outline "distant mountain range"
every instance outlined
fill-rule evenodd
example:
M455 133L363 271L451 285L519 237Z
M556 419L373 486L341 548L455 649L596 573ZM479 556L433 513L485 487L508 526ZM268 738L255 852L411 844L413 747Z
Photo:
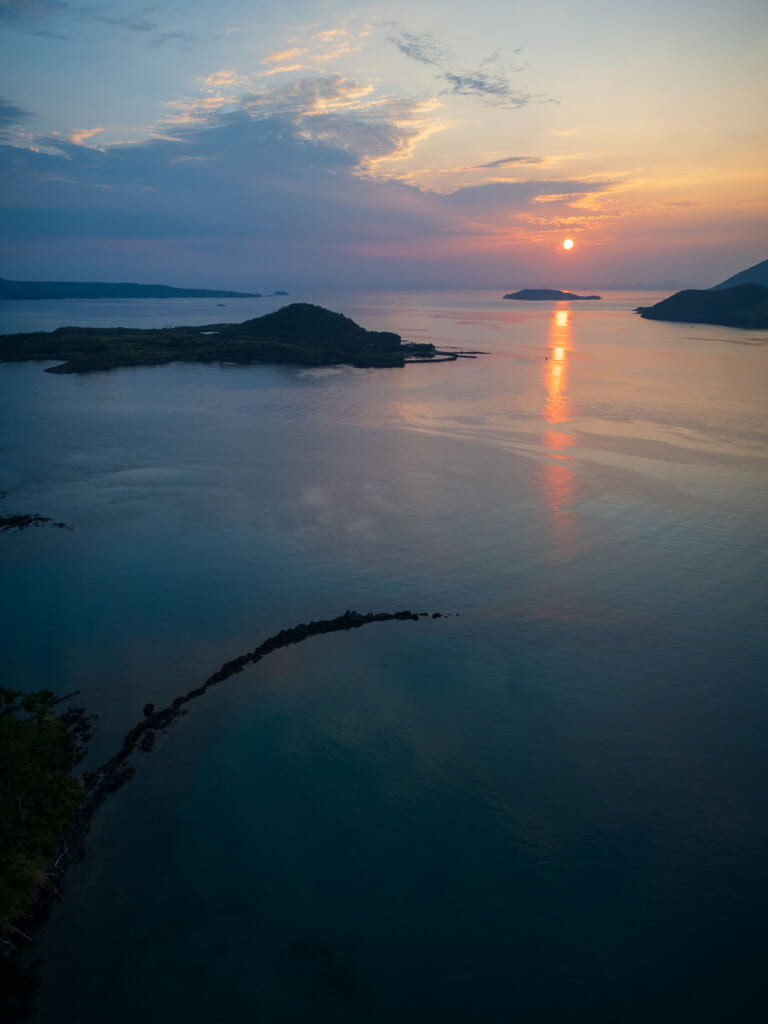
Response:
M223 298L262 297L260 293L246 293L224 290L194 289L186 289L160 285L148 285L132 283L14 281L0 278L0 299L48 300L55 299L190 298ZM275 295L287 294L283 292L274 292Z

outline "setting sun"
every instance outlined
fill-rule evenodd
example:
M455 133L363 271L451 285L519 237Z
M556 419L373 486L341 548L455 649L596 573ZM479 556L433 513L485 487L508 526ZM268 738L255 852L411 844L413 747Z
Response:
M574 245L574 241L570 238L566 238L562 244L563 249L568 250L572 249Z

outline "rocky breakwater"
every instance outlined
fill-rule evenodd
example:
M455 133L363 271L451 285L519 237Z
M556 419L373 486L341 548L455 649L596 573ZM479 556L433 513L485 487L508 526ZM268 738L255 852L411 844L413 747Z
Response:
M269 637L253 650L226 662L200 685L175 698L167 705L158 709L152 702L144 705L142 717L127 733L119 750L97 770L85 774L84 780L85 796L46 866L44 883L33 897L32 905L22 918L14 920L4 940L0 960L0 989L5 989L0 1006L7 1019L26 1019L35 984L34 970L20 966L18 957L34 943L35 931L45 920L52 906L61 896L60 888L67 866L85 855L85 841L91 821L101 804L134 776L136 770L132 758L137 750L148 753L154 749L158 733L167 731L177 718L186 713L186 705L205 694L210 687L218 685L275 651L319 635L356 629L378 622L397 621L417 622L423 618L440 619L448 616L441 612L415 612L408 610L362 613L349 610L334 618L315 620L284 629ZM84 755L94 718L82 708L71 708L59 717L73 735L78 761Z
M81 837L90 818L107 795L122 787L135 774L135 766L128 761L137 748L147 752L153 750L157 732L167 730L174 720L184 713L185 705L205 694L208 689L223 682L275 651L318 635L360 628L375 622L394 621L417 621L431 613L418 613L407 610L392 612L361 613L350 610L334 618L312 621L284 629L270 637L252 651L241 655L225 663L201 685L176 698L169 704L159 710L151 702L144 706L143 717L126 735L120 749L100 768L86 776L85 780L88 797L78 813ZM436 612L431 614L432 619L444 617L444 613Z
M84 843L91 820L98 808L110 794L116 792L134 776L136 768L131 759L137 749L147 753L154 748L158 732L165 732L177 718L186 713L186 705L204 695L209 688L218 685L277 650L302 642L314 636L356 629L378 622L397 621L418 621L422 618L438 619L447 617L446 612L418 613L409 610L361 613L349 610L334 618L315 620L284 629L268 638L253 650L226 662L200 685L177 697L160 709L150 702L144 706L142 717L127 733L119 750L99 768L85 775L86 796L61 842L54 859L60 872L67 862L84 854Z

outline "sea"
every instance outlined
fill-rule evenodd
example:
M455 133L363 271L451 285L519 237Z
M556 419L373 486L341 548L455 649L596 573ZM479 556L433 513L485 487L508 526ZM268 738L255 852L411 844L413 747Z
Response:
M553 1022L750 1022L764 1019L768 927L768 332L645 321L632 312L662 294L605 292L602 302L523 304L489 291L306 293L286 298L3 302L3 333L78 325L158 326L241 321L294 301L314 301L370 327L475 355L449 362L380 369L175 364L78 375L47 375L44 363L0 364L0 515L31 512L71 526L0 534L0 669L6 685L66 694L98 716L85 769L114 754L148 702L161 707L282 628L344 613L409 609L429 616L316 637L278 651L192 702L150 753L135 753L136 776L102 806L32 956L40 965L34 1024L210 1024L214 1022Z

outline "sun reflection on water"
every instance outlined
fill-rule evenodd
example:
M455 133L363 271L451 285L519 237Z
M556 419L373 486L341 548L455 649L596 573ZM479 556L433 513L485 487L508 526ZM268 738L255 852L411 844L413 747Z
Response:
M575 496L576 477L567 464L571 457L565 452L575 444L575 436L559 430L548 430L541 436L547 458L542 465L541 488L555 540L561 550L568 550L574 543L574 513L571 506ZM557 309L549 327L548 350L544 372L546 400L541 413L549 425L562 424L574 414L567 393L568 358L571 350L570 309Z
M568 362L568 357L570 350L570 309L561 309L555 311L549 332L549 350L545 366L545 382L547 397L543 412L545 419L551 423L559 423L569 419L571 415L570 403L566 393Z

